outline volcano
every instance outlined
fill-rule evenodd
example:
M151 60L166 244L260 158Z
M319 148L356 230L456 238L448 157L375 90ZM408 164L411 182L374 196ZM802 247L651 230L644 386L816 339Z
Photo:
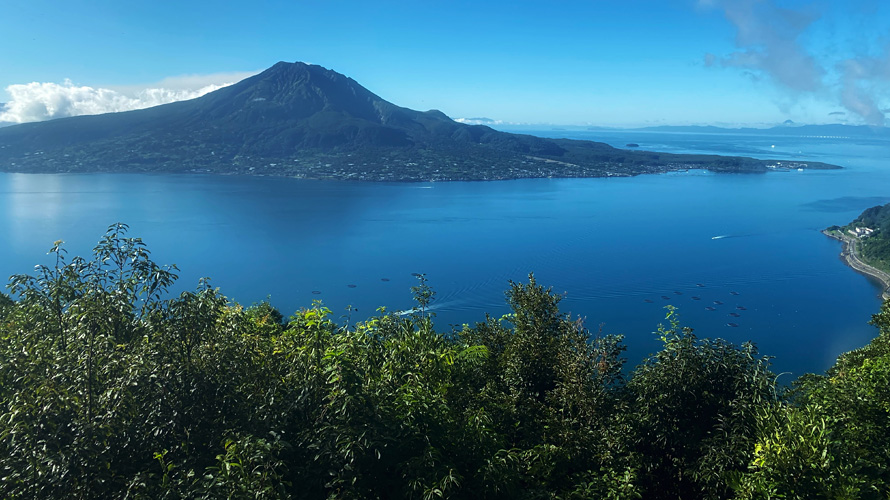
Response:
M198 98L134 111L58 119L44 122L23 124L0 129L0 170L20 172L176 172L267 175L328 179L415 181L430 180L484 180L535 177L582 177L623 176L697 168L728 172L763 172L770 161L708 155L676 155L617 149L600 142L542 138L497 131L487 126L458 123L438 110L418 111L395 105L379 97L349 77L317 65L280 62L261 73ZM797 162L793 168L832 168L826 164Z

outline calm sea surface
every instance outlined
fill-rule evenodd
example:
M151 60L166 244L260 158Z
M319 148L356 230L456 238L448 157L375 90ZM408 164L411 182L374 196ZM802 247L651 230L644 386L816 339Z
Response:
M469 183L397 184L303 181L291 179L185 175L46 175L0 174L0 276L30 272L37 263L50 264L45 254L54 240L64 239L71 255L86 255L110 223L122 221L147 242L157 263L176 263L181 269L180 289L193 288L202 275L243 305L267 299L287 314L320 298L340 316L352 305L351 321L365 318L379 306L408 310L414 273L426 273L438 293L435 304L439 329L507 312L503 294L510 280L523 280L533 271L538 281L565 295L562 309L585 318L591 330L624 334L632 366L659 347L652 332L663 319L667 303L678 307L682 323L707 336L756 342L763 354L775 356L774 369L794 375L827 369L839 353L865 344L877 331L866 323L879 307L878 286L845 266L838 257L840 244L821 235L819 229L852 220L865 208L890 201L890 144L884 142L802 137L774 138L654 133L542 131L541 135L596 139L621 147L632 141L647 149L674 152L701 152L826 161L847 167L840 171L777 172L764 175L720 175L698 172L613 179L550 179Z

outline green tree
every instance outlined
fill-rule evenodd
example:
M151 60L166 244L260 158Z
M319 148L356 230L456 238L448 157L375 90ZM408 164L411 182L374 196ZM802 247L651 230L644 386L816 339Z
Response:
M490 318L472 328L467 327L459 334L464 343L483 345L491 355L472 382L479 394L475 401L463 403L485 409L491 416L493 427L499 430L498 443L500 447L486 462L482 476L487 482L477 487L489 496L530 497L556 492L564 496L576 492L582 496L595 493L604 497L629 498L636 493L631 483L634 474L622 460L621 441L615 433L615 417L621 404L623 352L620 336L592 336L581 321L559 311L560 296L543 287L530 274L528 284L511 283L506 298L513 312L497 320Z
M732 472L745 471L754 449L758 409L776 402L775 376L769 371L769 359L758 355L756 347L751 343L735 346L721 339L700 339L693 334L692 329L680 326L675 309L669 306L667 316L668 326L660 326L657 332L663 344L662 349L636 368L628 385L630 406L624 414L633 440L634 460L639 466L639 479L647 498L727 498L732 494L724 481Z

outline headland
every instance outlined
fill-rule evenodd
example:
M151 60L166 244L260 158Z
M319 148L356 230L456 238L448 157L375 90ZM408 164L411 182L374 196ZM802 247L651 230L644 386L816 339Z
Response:
M843 243L841 255L846 264L858 272L876 280L882 284L882 291L881 295L884 300L890 298L890 274L870 265L863 261L858 251L858 247L859 239L855 237L846 235L839 230L825 229L822 233Z

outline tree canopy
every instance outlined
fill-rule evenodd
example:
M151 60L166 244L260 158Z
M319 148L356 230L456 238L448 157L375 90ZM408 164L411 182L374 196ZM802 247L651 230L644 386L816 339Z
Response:
M340 324L320 301L286 317L266 302L245 307L231 301L204 279L195 290L171 296L177 268L156 265L142 240L128 236L126 224L114 224L87 259L68 257L60 241L51 248L52 264L10 279L9 294L0 296L0 498L887 498L890 487L890 303L872 318L879 334L870 345L843 355L827 374L802 376L790 389L777 386L768 361L754 346L698 337L671 308L657 332L662 348L633 369L626 366L622 336L600 334L559 310L560 297L530 276L527 283L510 283L506 295L510 314L438 333L428 306L435 295L423 276L413 291L418 307L401 315L381 308L377 315L355 324Z

